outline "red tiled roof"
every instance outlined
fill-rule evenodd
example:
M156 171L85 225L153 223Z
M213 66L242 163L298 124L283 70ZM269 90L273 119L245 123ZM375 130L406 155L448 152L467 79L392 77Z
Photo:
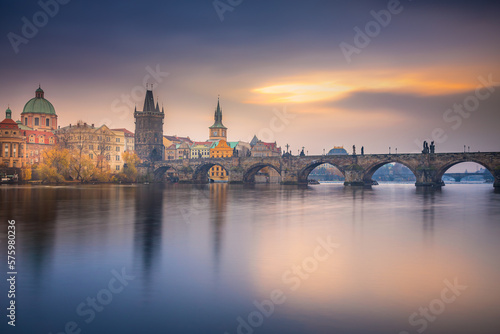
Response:
M110 129L113 131L120 131L124 132L125 136L134 136L134 133L124 128L118 128L116 129Z
M7 118L0 122L0 128L5 129L17 129L19 128L17 123L14 120Z

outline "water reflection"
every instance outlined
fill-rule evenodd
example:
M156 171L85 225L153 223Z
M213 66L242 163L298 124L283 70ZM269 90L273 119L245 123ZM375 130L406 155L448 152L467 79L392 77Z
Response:
M214 270L218 276L220 268L221 254L224 236L224 227L227 216L226 212L227 208L227 184L214 184L209 187L210 214L210 218L212 230L214 263Z
M324 185L305 187L262 185L250 187L221 184L202 185L156 185L80 187L17 187L1 188L2 206L1 216L13 216L18 223L21 249L20 303L25 321L19 332L60 332L66 322L74 317L76 305L106 287L111 271L126 265L137 278L99 316L84 332L97 334L113 332L131 334L161 331L180 333L237 333L237 317L247 317L255 308L254 302L266 299L275 288L286 292L287 300L253 333L398 333L403 330L417 332L408 322L409 315L440 296L444 279L458 278L459 282L470 286L425 333L481 333L496 334L500 324L497 312L500 306L500 268L495 265L500 247L500 198L486 185L448 185L441 191L416 188L412 185L380 185L372 189L346 188L341 185ZM283 273L308 262L318 244L318 238L327 236L341 245L328 259L309 272L295 291L283 279Z
M151 275L153 266L159 266L161 252L162 240L163 212L163 202L165 187L162 185L153 185L149 186L143 185L137 186L135 197L135 213L134 236L135 257L139 259L141 266L140 272L144 277L145 284L150 283Z

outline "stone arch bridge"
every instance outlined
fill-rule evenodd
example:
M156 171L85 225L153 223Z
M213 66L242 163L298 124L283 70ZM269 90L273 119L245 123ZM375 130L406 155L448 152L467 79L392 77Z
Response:
M140 175L152 177L157 181L162 180L166 171L172 169L177 172L180 182L189 183L208 183L208 169L217 165L222 167L227 171L230 183L253 183L257 172L265 167L273 168L280 174L283 184L306 184L308 175L318 166L327 163L336 167L345 175L345 186L364 186L372 184L372 177L377 169L388 163L401 163L410 169L416 177L416 186L431 186L438 187L442 185L442 177L449 168L459 163L466 162L475 162L485 167L494 177L494 188L500 188L500 152L476 153L446 153L424 154L389 154L355 155L309 156L301 157L297 156L283 157L242 157L172 160L162 161L137 166Z

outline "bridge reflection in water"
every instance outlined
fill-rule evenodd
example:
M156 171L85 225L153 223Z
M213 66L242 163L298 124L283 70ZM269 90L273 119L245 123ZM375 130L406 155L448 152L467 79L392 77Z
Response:
M415 186L422 186L439 187L444 184L442 178L448 169L457 164L465 162L474 162L481 165L493 175L495 188L500 188L500 152L491 152L481 153L444 153L422 154L389 154L355 155L288 157L243 157L171 160L139 165L138 170L142 177L160 181L164 179L166 170L173 170L178 176L179 182L186 183L208 183L208 171L214 166L219 165L227 171L229 178L229 183L255 183L255 175L262 169L268 167L279 173L283 184L306 184L309 174L317 167L323 164L329 164L334 166L345 176L345 186L371 186L373 174L381 167L389 163L399 163L407 167L415 175L416 181Z

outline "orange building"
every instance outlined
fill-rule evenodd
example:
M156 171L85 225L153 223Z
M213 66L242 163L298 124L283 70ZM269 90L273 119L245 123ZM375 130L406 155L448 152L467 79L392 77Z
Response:
M233 150L226 140L223 139L213 143L210 149L210 158L227 158L233 156ZM218 182L224 182L228 181L228 176L226 171L223 167L219 166L213 166L209 172L209 176L213 181Z

